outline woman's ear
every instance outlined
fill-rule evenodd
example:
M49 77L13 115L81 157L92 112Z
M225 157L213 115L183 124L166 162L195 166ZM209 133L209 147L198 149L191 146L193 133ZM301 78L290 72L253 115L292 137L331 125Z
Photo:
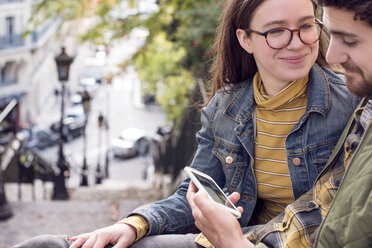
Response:
M241 29L237 29L236 31L236 35L241 47L249 53L251 54L253 53L253 49L251 41L251 38L247 35L246 31L245 31Z

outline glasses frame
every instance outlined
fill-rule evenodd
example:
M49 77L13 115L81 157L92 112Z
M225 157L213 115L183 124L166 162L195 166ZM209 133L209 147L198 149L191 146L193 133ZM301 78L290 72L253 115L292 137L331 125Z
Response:
M298 32L298 36L302 43L309 45L313 44L319 40L321 36L323 29L323 23L317 19L315 19L314 23L319 25L320 27L320 31L318 39L313 42L309 43L303 41L301 37L300 32L301 28L294 29L284 28L279 28L280 29L284 29L290 31L291 33L290 39L286 45L280 48L275 48L270 45L267 38L268 34L272 31L278 28L271 29L265 32L261 32L251 29L244 29L249 36L250 33L254 33L258 35L264 36L267 44L270 48L278 50L282 49L288 46L291 42L292 41L294 32ZM312 23L314 22L310 22L308 23Z

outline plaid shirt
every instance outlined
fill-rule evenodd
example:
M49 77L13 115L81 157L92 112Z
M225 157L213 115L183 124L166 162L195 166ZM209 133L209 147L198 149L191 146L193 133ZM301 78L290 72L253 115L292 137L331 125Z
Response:
M364 128L361 124L360 119L364 106L355 110L354 117L354 124L351 131L344 142L337 145L342 149L335 148L339 151L330 161L331 161L327 167L321 174L312 190L309 191L294 202L286 207L285 212L279 215L266 224L262 225L254 226L249 232L245 234L248 239L259 247L313 247L317 237L319 228L331 205L341 183L351 156L355 151L364 132Z
M249 240L256 245L266 247L262 244L267 244L271 247L312 247L316 238L318 228L329 209L340 184L345 169L343 163L342 154L336 164L325 172L316 183L315 187L293 203L287 206L284 212L279 215L266 224L262 225L254 226L246 235Z
M262 225L252 226L244 235L257 247L291 247L295 248L302 247L313 247L321 224L331 206L334 198L342 181L347 165L363 134L364 129L360 123L360 118L363 108L358 108L354 114L354 125L352 130L345 141L339 142L335 150L339 152L333 154L325 170L319 176L313 188L294 202L287 206L284 212L274 218L267 223ZM201 233L195 241L203 247L213 248L214 246L210 244L206 238Z

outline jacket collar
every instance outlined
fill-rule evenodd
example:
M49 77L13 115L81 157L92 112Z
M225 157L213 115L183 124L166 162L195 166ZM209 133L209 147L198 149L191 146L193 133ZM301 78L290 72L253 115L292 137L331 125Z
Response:
M306 113L313 112L317 112L325 116L328 112L330 108L331 101L330 96L330 88L328 80L328 77L321 67L316 64L314 64L310 71L309 75L309 79L307 92L308 102L307 106ZM232 86L231 91L236 91L233 96L232 99L224 111L224 114L238 122L244 122L250 119L253 111L255 107L254 95L253 90L253 77L247 80L236 85Z

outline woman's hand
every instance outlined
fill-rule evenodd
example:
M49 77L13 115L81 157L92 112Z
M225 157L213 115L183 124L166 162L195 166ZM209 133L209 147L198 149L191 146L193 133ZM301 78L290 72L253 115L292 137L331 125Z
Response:
M131 245L135 241L136 237L136 232L135 228L131 227L130 225L124 224L116 224L102 228L90 233L86 233L82 234L72 237L68 238L69 241L75 241L69 248L80 248L78 247L87 248L104 248L108 244L112 244L114 248L125 248Z
M207 193L203 191L198 191L195 185L191 181L187 193L187 199L191 207L193 216L195 220L196 225L214 246L219 248L242 247L254 247L252 243L251 243L243 236L240 225L236 218L226 209L209 199ZM235 204L240 198L240 193L235 192L229 196L230 201ZM243 212L243 207L238 207L238 211Z

